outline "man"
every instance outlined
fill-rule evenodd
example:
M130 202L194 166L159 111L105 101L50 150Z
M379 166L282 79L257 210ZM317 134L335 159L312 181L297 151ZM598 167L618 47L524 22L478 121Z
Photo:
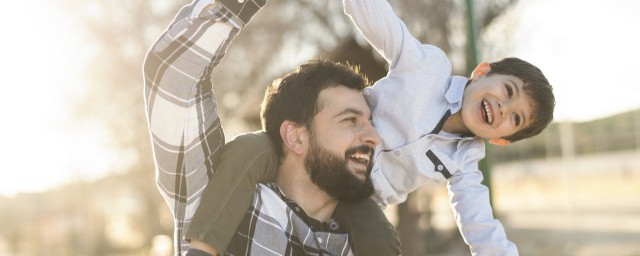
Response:
M373 190L369 176L373 150L379 142L379 138L370 121L371 114L361 92L366 84L362 76L345 66L319 60L302 66L273 85L266 96L263 112L264 126L280 157L276 182L258 185L252 205L225 253L243 255L254 254L259 255L267 251L278 254L315 254L348 255L352 253L346 232L331 218L338 200L360 200L369 197ZM216 110L216 103L212 90L211 71L221 60L230 42L264 4L264 0L246 1L229 1L198 0L182 8L170 26L154 45L147 56L144 68L146 106L157 170L157 183L161 193L170 206L175 219L176 254L184 254L190 246L183 238L209 178L215 178L214 171L219 162L224 142L224 136ZM216 254L215 249L199 241L199 237L192 237L194 248L202 249L189 252L194 255L205 252Z

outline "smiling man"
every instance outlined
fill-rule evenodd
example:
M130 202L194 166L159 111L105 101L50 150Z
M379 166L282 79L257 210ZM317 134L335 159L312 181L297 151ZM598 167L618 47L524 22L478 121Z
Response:
M370 177L371 166L370 160L380 139L371 122L371 113L361 91L366 85L365 79L348 67L328 61L313 61L301 66L295 71L276 81L267 91L263 104L262 117L266 132L275 145L280 159L276 181L258 185L252 205L240 224L226 251L229 255L265 255L261 250L297 255L315 254L348 255L351 251L347 233L332 217L338 201L356 202L368 198L374 192Z
M228 229L236 231L221 252L231 255L265 255L269 253L284 255L353 255L348 232L333 218L338 201L355 202L371 197L373 186L370 177L373 152L381 140L371 122L371 112L361 91L369 84L365 78L351 67L329 61L317 60L302 65L292 72L275 81L267 90L262 108L262 120L267 136L262 132L242 136L223 147L224 138L211 85L217 81L211 77L211 71L219 63L231 41L259 9L264 5L264 1L195 0L192 4L183 7L169 27L153 45L146 58L144 68L146 106L156 165L157 182L161 193L171 208L175 222L175 250L177 255L217 254L216 249L202 242L207 233L198 233L211 225L206 222L190 223L201 198L211 194L226 194L217 187L205 187L210 179L232 183L241 179L227 179L216 170L232 162L239 168L238 162L249 165L261 159L271 159L272 155L250 154L225 154L227 148L250 147L276 153L275 161L267 162L268 166L277 168L276 177L266 177L262 183L254 187L251 206L240 216L231 216L239 221ZM208 211L216 208L206 207L198 212L205 221L217 217ZM380 209L374 206L378 210L366 212L386 221ZM249 146L241 144L247 137L253 141ZM242 159L238 161L224 161L228 158ZM186 239L193 241L191 248Z

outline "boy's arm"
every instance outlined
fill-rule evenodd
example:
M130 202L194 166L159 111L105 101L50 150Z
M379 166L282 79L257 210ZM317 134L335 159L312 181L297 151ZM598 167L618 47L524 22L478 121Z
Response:
M518 255L518 251L516 245L507 239L505 231L503 227L499 221L493 217L493 212L490 204L489 191L487 187L481 184L483 177L478 168L478 162L483 158L481 157L473 157L463 164L463 169L455 173L448 181L448 187L450 199L450 203L459 229L466 243L468 244L473 255L484 256L509 256Z
M398 18L389 4L386 0L343 0L345 14L349 16L356 27L364 37L385 59L390 65L390 70L398 70L415 68L426 56L422 49L422 44L414 37L409 32L404 22Z
M246 6L238 6L236 1L220 0L218 4L211 0L196 0L181 9L173 21L157 40L147 54L143 68L145 105L156 168L156 182L160 192L171 209L175 222L174 247L177 255L184 253L189 245L182 239L184 230L188 227L199 201L200 196L213 172L224 141L224 137L218 116L215 99L212 90L211 71L219 62L224 55L228 44L261 6L255 4L263 1L246 1Z
M273 144L265 132L254 132L240 135L229 142L225 146L215 173L203 193L200 203L185 237L189 239L195 239L205 243L216 251L221 253L225 251L252 202L253 195L259 182L274 181L278 170L278 157Z

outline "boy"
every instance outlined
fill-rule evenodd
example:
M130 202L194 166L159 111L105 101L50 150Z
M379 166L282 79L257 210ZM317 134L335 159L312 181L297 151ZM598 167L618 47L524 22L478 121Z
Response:
M374 200L381 206L403 202L408 194L428 181L447 182L452 208L458 226L473 255L518 255L516 246L507 239L502 225L493 218L487 188L481 184L482 176L477 163L485 156L483 138L494 144L503 145L537 135L552 121L555 102L551 87L539 69L521 59L509 58L491 64L481 63L468 78L451 76L451 65L443 52L435 46L422 44L410 35L404 23L396 15L385 0L343 0L345 11L362 34L390 65L388 75L363 92L373 113L373 122L382 140L376 151L371 175L375 188ZM220 251L224 251L226 236L231 235L231 230L216 228L225 225L235 228L236 222L226 220L235 215L240 215L249 203L236 200L243 193L250 194L263 175L266 167L254 166L244 172L233 174L240 183L213 179L208 186L227 193L227 195L204 196L187 237L203 240ZM336 212L346 218L342 222L350 231L353 247L371 248L367 255L387 255L387 244L367 240L371 234L387 234L383 230L388 227L375 219L367 218L362 207L339 207ZM239 138L233 142L238 154L249 154L254 147L250 139ZM219 168L218 173L229 173L237 170ZM257 162L241 164L261 165Z

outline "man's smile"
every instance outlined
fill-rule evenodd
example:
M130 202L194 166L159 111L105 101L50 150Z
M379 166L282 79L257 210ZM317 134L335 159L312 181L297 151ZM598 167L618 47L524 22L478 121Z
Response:
M371 161L374 151L371 147L364 145L363 146L355 147L348 149L345 154L346 157L350 162L354 164L356 168L355 173L365 176L368 174L369 169Z
M367 154L359 152L357 153L355 153L349 156L350 159L357 162L365 165L366 167L369 164L371 156L368 154Z

